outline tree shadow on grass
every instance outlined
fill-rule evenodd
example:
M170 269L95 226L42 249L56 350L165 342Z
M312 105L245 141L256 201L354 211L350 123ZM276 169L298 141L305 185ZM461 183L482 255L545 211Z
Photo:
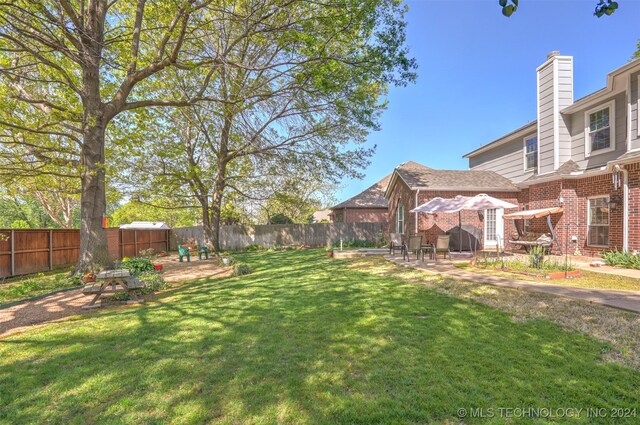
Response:
M604 345L586 337L561 331L558 327L542 320L515 324L508 315L488 307L450 297L394 279L346 269L345 262L317 259L317 250L302 253L258 254L242 258L256 267L252 276L199 282L182 287L141 308L108 310L88 320L61 324L0 341L0 384L1 420L11 422L119 422L123 423L208 422L407 423L441 421L454 418L459 407L632 407L638 405L639 372L598 361Z

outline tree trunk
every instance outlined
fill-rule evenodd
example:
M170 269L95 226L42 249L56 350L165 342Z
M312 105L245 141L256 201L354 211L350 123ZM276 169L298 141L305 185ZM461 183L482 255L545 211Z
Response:
M81 177L82 194L81 199L80 244L80 253L78 262L76 266L76 273L94 272L100 268L109 268L112 264L112 260L109 254L106 233L102 226L102 217L106 210L106 200L104 143L105 133L104 126L88 127L85 133L84 142L81 154L81 162L82 166Z

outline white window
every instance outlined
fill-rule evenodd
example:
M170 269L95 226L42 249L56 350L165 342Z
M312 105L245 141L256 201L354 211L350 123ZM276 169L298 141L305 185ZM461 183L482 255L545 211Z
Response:
M615 123L615 103L612 101L605 105L602 105L585 113L585 156L612 151L615 147L615 133L614 129Z
M405 219L404 217L405 213L404 211L404 207L401 203L397 208L396 213L396 233L404 233L404 223Z
M537 168L538 162L538 142L537 135L533 135L535 136L530 136L524 139L524 169L527 170Z
M588 198L588 221L589 225L588 230L588 245L593 246L601 246L605 247L609 245L609 199L607 196Z

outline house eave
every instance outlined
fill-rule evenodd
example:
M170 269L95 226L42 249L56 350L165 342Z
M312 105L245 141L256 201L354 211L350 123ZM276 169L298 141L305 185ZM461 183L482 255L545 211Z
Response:
M512 141L516 138L523 137L528 134L531 130L537 126L537 120L532 120L534 121L528 123L513 131L470 152L464 155L463 158L471 158L485 152L495 148Z

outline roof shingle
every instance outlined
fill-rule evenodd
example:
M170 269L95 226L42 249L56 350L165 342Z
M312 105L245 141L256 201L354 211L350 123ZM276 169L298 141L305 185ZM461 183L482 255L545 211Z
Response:
M388 208L388 202L384 195L391 177L391 173L379 181L362 192L330 208L332 209L349 208Z
M472 191L479 190L509 190L518 191L517 186L510 180L492 171L484 170L441 170L433 169L411 161L409 161L397 167L395 171L410 188L426 188L434 190L468 190Z

